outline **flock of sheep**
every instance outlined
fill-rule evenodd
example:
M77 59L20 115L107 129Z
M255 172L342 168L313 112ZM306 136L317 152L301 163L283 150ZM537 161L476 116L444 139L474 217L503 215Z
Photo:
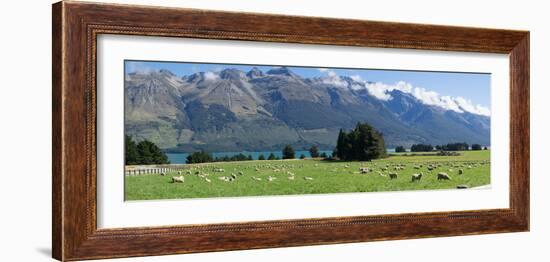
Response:
M294 163L260 163L252 165L236 165L231 170L222 168L214 164L190 165L184 170L177 171L177 176L172 176L171 183L185 183L185 177L193 175L207 183L212 183L211 178L226 182L232 182L242 179L251 179L255 181L263 181L272 182L278 179L296 180L298 177L295 173L300 173L300 170L304 168L304 162L298 161ZM451 174L462 175L467 174L469 169L479 167L490 163L487 161L454 162L450 161L448 162L435 162L417 163L413 162L407 163L379 162L360 163L359 168L355 169L351 163L339 163L330 166L333 172L342 172L361 175L369 175L376 174L382 177L388 177L390 181L406 174L405 169L412 167L415 173L411 175L411 182L421 181L423 177L430 176L437 177L437 180L452 180ZM311 182L315 178L303 175L298 178ZM458 185L457 188L468 188L468 185ZM315 163L313 167L319 167L319 163ZM160 176L166 176L167 174L163 172ZM265 173L270 173L266 177ZM264 173L264 177L259 175Z

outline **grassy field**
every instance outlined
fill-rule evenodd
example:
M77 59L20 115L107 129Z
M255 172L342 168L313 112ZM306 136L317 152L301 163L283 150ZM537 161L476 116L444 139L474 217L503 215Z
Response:
M316 159L230 162L186 165L183 175L185 179L184 183L172 183L172 176L180 176L176 173L170 173L165 176L155 175L125 176L125 200L141 200L252 196L333 193L444 189L453 189L460 185L474 187L490 184L490 150L460 152L461 156L394 156L384 159L367 162L348 162L326 161ZM444 172L450 175L451 180L437 180L437 172ZM421 172L423 176L420 181L411 182L412 174ZM359 171L359 167L368 167L371 171L363 175ZM398 173L397 179L390 179L388 173ZM432 171L427 170L428 165L438 166ZM232 181L228 181L232 173L236 178ZM223 169L223 172L215 172L216 169ZM463 174L459 175L459 169L463 169Z

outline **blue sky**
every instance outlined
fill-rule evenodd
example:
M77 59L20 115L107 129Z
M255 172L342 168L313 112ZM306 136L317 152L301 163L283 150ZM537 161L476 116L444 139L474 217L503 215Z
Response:
M441 96L462 97L471 101L471 104L490 108L490 74L470 73L442 72L414 71L361 69L326 68L326 70L321 70L317 67L299 67L287 66L290 70L303 77L313 77L326 76L328 72L333 72L341 76L358 76L364 80L374 82L380 82L389 85L393 85L399 81L403 81L413 86L436 92ZM246 72L256 66L264 72L276 66L240 65L234 64L194 63L172 62L161 62L133 61L127 60L125 64L126 73L138 71L167 69L179 76L189 75L197 72L218 71L228 68L235 68Z

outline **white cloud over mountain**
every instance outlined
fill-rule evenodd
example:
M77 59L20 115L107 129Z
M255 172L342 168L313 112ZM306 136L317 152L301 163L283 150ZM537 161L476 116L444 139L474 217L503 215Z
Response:
M204 75L205 80L210 81L214 81L218 79L219 79L219 75L213 72L205 72Z
M421 87L415 87L411 84L403 81L400 81L392 85L379 82L374 83L365 81L358 74L350 77L355 81L364 83L369 93L376 98L386 101L392 99L390 92L393 90L399 90L412 95L424 103L424 104L437 106L447 110L451 110L460 113L467 112L480 115L490 116L490 109L481 105L474 105L471 100L461 97L443 96L434 91L427 90Z

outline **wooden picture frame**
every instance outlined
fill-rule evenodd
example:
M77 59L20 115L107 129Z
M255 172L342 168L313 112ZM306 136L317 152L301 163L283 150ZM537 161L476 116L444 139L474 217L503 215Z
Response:
M491 29L305 17L210 11L189 9L90 3L66 1L53 4L52 88L53 114L52 122L53 222L52 242L54 258L65 261L74 260L189 253L198 252L357 242L525 231L529 229L529 32ZM508 54L510 59L510 207L506 209L402 214L234 223L112 229L98 229L96 223L97 194L96 177L96 43L98 34L138 35L314 44L492 53Z

